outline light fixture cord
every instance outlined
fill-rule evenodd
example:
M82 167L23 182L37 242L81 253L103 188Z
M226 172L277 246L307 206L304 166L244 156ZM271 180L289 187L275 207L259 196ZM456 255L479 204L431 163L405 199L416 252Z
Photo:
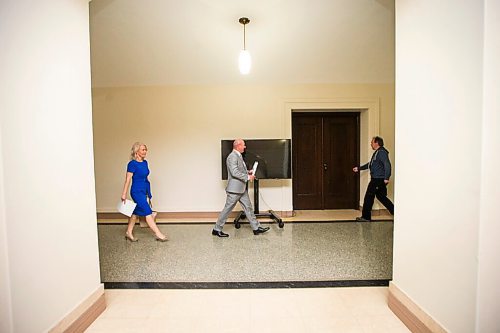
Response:
M243 24L244 30L244 50L246 50L246 31L245 27L246 29L246 24Z

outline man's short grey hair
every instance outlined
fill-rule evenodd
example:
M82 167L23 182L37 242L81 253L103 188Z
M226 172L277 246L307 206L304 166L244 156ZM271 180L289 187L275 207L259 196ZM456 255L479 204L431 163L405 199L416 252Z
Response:
M235 141L234 139L233 145L233 149L234 149L244 141L241 139L236 139Z

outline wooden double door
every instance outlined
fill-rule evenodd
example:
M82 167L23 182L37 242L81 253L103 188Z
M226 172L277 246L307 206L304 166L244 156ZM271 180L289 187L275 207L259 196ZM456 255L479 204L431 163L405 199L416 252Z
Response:
M292 146L293 208L301 210L324 209L359 209L359 176L352 171L353 166L359 165L359 112L292 112Z

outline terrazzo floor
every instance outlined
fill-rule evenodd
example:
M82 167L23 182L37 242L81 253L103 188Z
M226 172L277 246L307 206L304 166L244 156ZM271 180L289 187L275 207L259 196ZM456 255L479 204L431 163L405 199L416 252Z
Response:
M230 238L220 238L211 235L212 224L160 224L160 229L167 234L170 241L163 243L154 240L149 229L136 227L134 234L140 240L134 244L124 239L126 224L98 224L101 277L102 282L253 282L298 281L365 280L392 280L392 263L393 221L380 221L368 223L328 221L330 222L286 222L284 228L280 228L274 223L262 225L270 226L271 230L264 234L254 236L248 224L242 224L240 229L235 229L233 224L227 224L223 231L229 233Z

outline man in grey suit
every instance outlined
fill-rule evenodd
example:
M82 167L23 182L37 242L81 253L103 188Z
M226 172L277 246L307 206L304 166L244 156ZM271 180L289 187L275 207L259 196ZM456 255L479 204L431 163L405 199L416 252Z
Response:
M265 232L269 230L269 227L262 228L254 215L251 202L248 193L246 185L249 180L254 180L255 176L247 170L242 155L246 147L243 139L236 139L233 143L233 151L227 156L226 163L228 175L228 181L226 189L227 196L225 205L212 231L212 235L220 237L228 237L230 236L222 231L224 225L229 215L238 201L239 201L249 221L254 234L257 235Z

